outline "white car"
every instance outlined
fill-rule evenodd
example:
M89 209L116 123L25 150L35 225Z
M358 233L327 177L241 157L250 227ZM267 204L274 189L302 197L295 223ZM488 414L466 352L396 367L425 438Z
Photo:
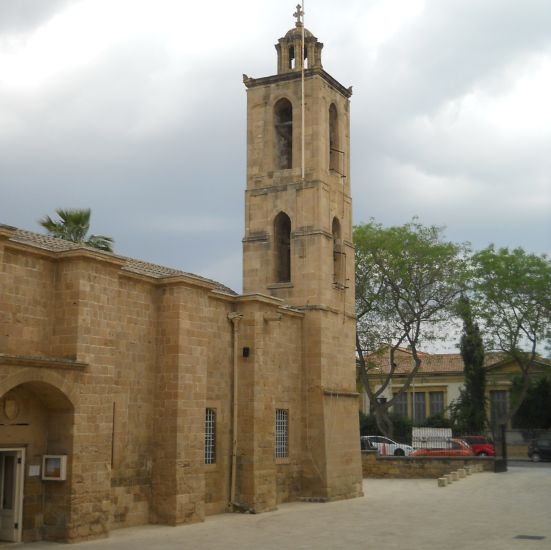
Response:
M408 456L413 451L413 447L409 445L396 442L384 436L362 436L362 439L366 439L371 445L377 449L379 455L384 456L386 455L391 456Z

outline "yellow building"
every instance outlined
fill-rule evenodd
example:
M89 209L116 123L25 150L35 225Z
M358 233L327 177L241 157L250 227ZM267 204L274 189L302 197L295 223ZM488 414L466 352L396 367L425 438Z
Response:
M416 423L422 423L432 416L443 413L447 418L449 405L459 398L460 390L464 385L464 364L460 354L439 354L419 353L422 363L408 390L398 397L391 411L401 416L409 418ZM487 410L489 423L494 424L496 419L504 416L510 406L510 397L513 378L521 373L520 368L515 362L501 354L489 353L485 355ZM411 351L404 349L398 349L395 355L396 370L392 382L380 397L388 400L398 393L414 364ZM374 390L378 389L386 378L389 371L389 352L374 354L367 359L374 365L369 374ZM551 376L551 361L539 358L530 370L534 378L543 375ZM360 409L368 415L370 408L369 399L364 389L361 393Z

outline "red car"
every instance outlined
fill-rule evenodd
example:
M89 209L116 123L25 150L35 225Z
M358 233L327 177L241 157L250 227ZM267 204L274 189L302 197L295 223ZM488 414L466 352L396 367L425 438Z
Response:
M476 456L496 456L494 444L487 437L479 435L475 435L471 436L463 436L462 439L470 445L473 451Z
M448 440L450 444L449 448L436 448L428 449L424 448L413 451L410 455L412 457L438 457L461 456L474 456L474 453L470 446L464 441L460 439L452 439Z

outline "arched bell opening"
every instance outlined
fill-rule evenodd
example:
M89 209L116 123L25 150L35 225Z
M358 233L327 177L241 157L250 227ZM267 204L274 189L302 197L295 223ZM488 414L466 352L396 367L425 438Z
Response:
M276 217L274 221L274 236L275 276L276 282L282 283L291 281L291 221L288 215L281 211Z
M342 160L343 153L340 146L338 122L338 112L335 104L331 103L329 110L329 169L343 175Z
M278 170L292 168L293 154L293 111L291 103L288 99L282 98L274 105L274 139L275 145L274 149L275 163L275 169Z
M337 217L334 217L332 224L333 248L333 284L341 289L344 285L345 278L344 269L344 255L341 236L341 225Z

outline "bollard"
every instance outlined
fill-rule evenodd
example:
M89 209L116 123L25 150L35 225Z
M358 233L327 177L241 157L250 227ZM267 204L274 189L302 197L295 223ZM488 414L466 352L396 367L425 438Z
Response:
M440 477L442 478L438 478L438 487L446 487L448 483L446 477Z
M459 479L459 477L457 471L455 471L450 473L452 481L458 481Z
M458 469L457 473L458 471L459 478L464 478L466 477L466 473L465 469L461 468L462 469Z

